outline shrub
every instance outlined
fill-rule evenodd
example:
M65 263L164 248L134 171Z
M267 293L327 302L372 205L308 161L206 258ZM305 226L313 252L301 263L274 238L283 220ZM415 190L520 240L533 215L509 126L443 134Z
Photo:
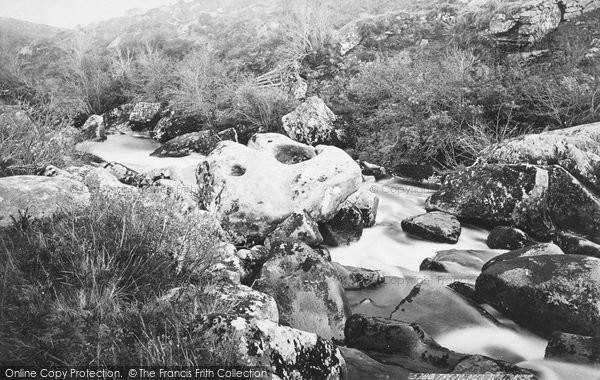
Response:
M4 364L27 365L136 365L150 364L191 365L218 359L218 353L210 352L210 346L188 333L186 323L198 313L227 311L228 305L219 305L207 291L212 285L211 267L215 259L214 246L221 236L210 218L180 214L174 202L158 201L148 193L137 195L112 194L108 195L94 194L88 207L65 211L49 220L27 223L18 222L11 230L0 233L0 271L4 274L0 286L0 349ZM173 287L194 285L197 290L193 304L174 301L163 305L156 299Z

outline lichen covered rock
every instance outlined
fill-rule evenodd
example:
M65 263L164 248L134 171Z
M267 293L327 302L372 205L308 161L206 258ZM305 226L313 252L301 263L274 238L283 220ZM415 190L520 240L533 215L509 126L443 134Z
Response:
M363 215L359 209L352 204L345 203L341 207L337 214L332 219L322 223L319 226L320 231L326 244L333 246L337 246L348 245L353 242L358 241L362 235L363 229Z
M203 155L208 155L217 145L222 140L213 130L204 130L206 131L193 132L182 135L168 141L162 146L151 153L151 156L162 157L181 157L189 155L192 153L199 153Z
M277 227L269 236L270 239L279 240L285 240L287 239L301 241L312 247L320 245L323 241L323 238L319 230L318 224L304 211L299 210L294 212L280 224Z
M521 257L543 256L546 255L560 255L564 254L562 250L557 245L550 243L539 243L533 245L517 249L498 255L494 257L488 261L482 266L481 270L484 271L491 266L502 261L510 260Z
M517 228L506 226L497 226L492 229L489 234L486 242L489 248L494 249L507 249L512 250L524 247L536 243L525 232Z
M334 145L339 145L343 143L344 139L343 132L335 128L334 123L336 116L322 100L315 96L308 98L293 111L282 117L283 128L290 138L299 142L311 145L323 144Z
M338 263L334 262L332 264L337 276L345 290L357 290L376 287L384 283L385 277L381 271L367 269L356 267L342 265Z
M461 232L461 225L455 216L442 212L429 212L429 213L418 215L404 219L401 223L402 229L406 232L431 241L447 243L457 243Z

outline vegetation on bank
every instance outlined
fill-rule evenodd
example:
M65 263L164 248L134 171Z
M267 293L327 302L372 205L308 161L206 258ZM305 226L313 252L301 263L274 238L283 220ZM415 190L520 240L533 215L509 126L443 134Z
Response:
M0 232L0 350L3 364L22 365L193 365L228 362L227 353L213 350L211 341L190 333L188 324L196 317L212 312L226 312L230 306L219 302L216 293L209 291L216 286L211 267L215 261L215 243L221 240L216 225L210 218L179 214L176 203L155 199L152 194L125 195L121 194L103 195L98 193L93 195L90 206L63 212L49 220L30 222L25 212L11 229ZM165 295L171 288L195 286L194 297L160 302L158 298Z

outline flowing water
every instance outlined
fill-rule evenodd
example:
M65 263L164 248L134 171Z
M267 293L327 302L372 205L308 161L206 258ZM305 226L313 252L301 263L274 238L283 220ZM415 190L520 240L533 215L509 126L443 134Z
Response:
M423 259L435 256L436 252L449 249L467 249L488 250L491 255L504 252L489 250L486 244L487 231L471 226L463 226L458 244L433 243L410 236L402 231L400 223L404 218L423 213L425 200L434 191L389 181L362 185L380 197L376 226L364 230L361 240L347 247L331 248L332 259L342 264L383 271L386 277L385 283L379 288L346 292L353 312L376 316L388 317L417 283L424 282L431 288L442 288L455 281L474 283L478 273L474 271L453 275L418 270ZM473 307L458 297L450 304L429 305L417 320L435 340L443 346L459 352L484 355L513 362L523 367L538 371L544 380L600 380L600 369L591 367L547 360L543 359L547 341L518 326L491 308L485 309L501 323L494 323L479 314ZM79 145L78 149L98 156L107 161L115 161L139 172L144 172L154 169L168 169L174 179L181 180L186 186L195 186L195 168L204 156L197 154L180 158L159 158L148 155L161 145L145 136L127 135L110 135L104 143L85 142Z

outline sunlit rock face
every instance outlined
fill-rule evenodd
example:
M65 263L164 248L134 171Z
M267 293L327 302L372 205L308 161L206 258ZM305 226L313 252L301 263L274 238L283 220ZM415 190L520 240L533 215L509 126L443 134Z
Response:
M313 96L308 98L293 111L282 118L283 129L293 140L310 145L323 144L339 145L343 143L344 137L342 131L335 128L334 123L337 117L319 97Z
M254 149L233 142L225 141L219 144L198 167L196 176L200 191L200 201L203 206L215 210L224 228L239 236L241 240L248 238L261 240L279 224L295 211L302 210L312 219L318 223L333 218L346 198L358 190L362 180L359 166L343 150L329 146L318 146L315 150L316 155L312 158L296 164L285 164L277 160L272 154Z

